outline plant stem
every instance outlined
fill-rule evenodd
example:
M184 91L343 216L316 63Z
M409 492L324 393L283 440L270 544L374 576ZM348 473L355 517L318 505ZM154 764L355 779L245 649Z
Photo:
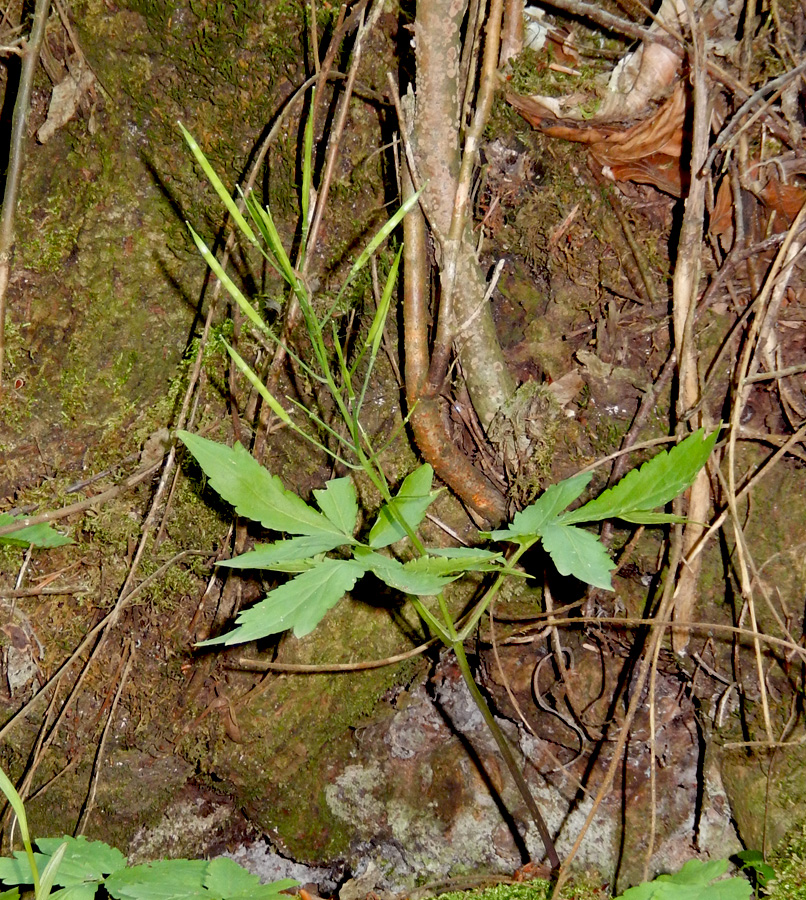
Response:
M502 756L535 823L545 848L547 856L553 871L559 870L560 860L544 819L525 779L517 764L507 740L491 712L473 676L463 645L460 640L451 644L451 648L454 652L462 675L474 701L497 744Z

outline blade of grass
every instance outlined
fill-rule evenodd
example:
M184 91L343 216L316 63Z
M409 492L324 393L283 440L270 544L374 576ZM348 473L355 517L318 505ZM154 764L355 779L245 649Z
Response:
M35 900L47 900L51 892L57 873L67 849L67 843L65 840L57 849L51 857L43 871L39 888L35 891Z
M302 235L300 253L300 266L304 267L308 235L311 221L310 201L313 165L313 135L315 92L315 87L312 91L310 108L304 136L302 184L301 195L302 229Z
M205 261L219 280L224 286L230 295L238 304L245 316L261 331L271 335L270 329L237 286L227 274L214 255L208 248L201 238L188 222L188 227L196 245Z
M276 261L279 273L286 281L297 295L301 287L298 277L282 243L269 208L262 206L251 194L243 199L250 215Z
M397 253L387 279L378 308L371 324L365 344L354 365L351 369L351 373L355 373L355 368L369 347L370 353L367 369L355 408L356 418L360 414L377 358L391 302L392 293L396 282L402 251L402 245Z
M177 123L191 151L235 223L248 240L254 244L257 244L256 236L236 204L232 196L226 189L194 138L180 122Z
M412 207L418 202L424 186L403 203L389 220L383 225L360 255L353 265L339 292L339 297L354 277L368 261L370 257L381 244L388 238Z
M37 896L40 888L38 870L35 860L23 801L16 789L2 768L0 768L0 789L9 801L17 820L34 882L35 891Z

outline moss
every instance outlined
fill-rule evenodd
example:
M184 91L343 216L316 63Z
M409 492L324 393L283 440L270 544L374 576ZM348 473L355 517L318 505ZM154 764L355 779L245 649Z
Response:
M548 900L552 893L551 883L547 879L537 878L526 882L501 884L480 888L447 892L436 895L436 900ZM610 896L599 873L576 873L561 890L559 896L565 900L599 900ZM470 878L466 880L469 886L473 884L474 879Z
M806 900L806 822L801 822L790 830L768 859L769 864L775 869L775 877L770 887L769 896L774 900Z

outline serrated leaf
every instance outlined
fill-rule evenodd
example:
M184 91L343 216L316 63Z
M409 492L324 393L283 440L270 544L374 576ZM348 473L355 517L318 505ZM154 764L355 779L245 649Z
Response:
M415 570L420 569L442 575L460 574L472 571L479 572L500 571L504 562L503 554L470 547L460 547L458 548L426 548L427 556L418 558L406 564Z
M298 882L291 878L265 885L261 884L258 877L250 873L231 859L226 857L219 857L209 862L204 884L212 900L271 900L279 896L280 892L298 886Z
M24 851L14 851L13 857L0 858L0 881L8 885L21 884L33 884L33 878L28 858ZM41 869L47 862L47 858L40 854L34 854L37 869Z
M564 576L571 575L584 582L603 589L612 590L611 572L616 566L597 537L588 531L568 525L554 523L544 527L542 542L558 571Z
M238 615L235 630L215 638L200 643L199 647L220 644L230 645L255 640L293 628L296 637L301 637L311 632L321 620L329 609L334 606L365 572L366 568L355 560L325 559L315 567L299 575L272 591L261 601Z
M612 488L605 491L598 497L578 509L563 515L559 519L565 524L597 521L610 518L620 518L627 514L653 509L666 504L678 496L692 484L697 474L706 462L718 438L718 430L706 438L702 428L669 451L663 451L637 469L633 469Z
M382 506L369 534L369 545L375 549L380 549L406 536L406 531L396 518L395 512L415 531L424 517L428 507L438 495L438 491L432 492L433 468L428 464L423 464L405 478L392 502Z
M673 524L677 523L684 524L689 520L684 516L680 516L647 510L639 510L622 514L619 518L623 521L641 525Z
M327 482L324 490L317 489L313 491L314 495L321 510L334 526L339 529L342 533L352 537L357 521L358 509L355 486L350 478L345 477L334 479Z
M555 520L557 516L582 494L592 478L592 473L582 473L551 486L532 504L516 514L508 528L492 532L490 536L492 540L519 542L539 537L547 524Z
M312 557L351 542L342 534L303 536L267 544L257 544L255 549L228 560L221 561L216 564L224 567L248 569L262 569L286 571L286 566L290 563L303 563ZM304 565L304 570L311 567Z
M89 841L83 835L76 838L66 835L61 838L37 839L37 847L45 857L50 858L62 844L66 844L66 851L54 882L64 887L90 881L101 881L104 877L126 867L126 858L122 852L102 841Z
M105 882L105 886L110 895L118 900L209 900L210 894L204 889L203 882L208 865L205 861L185 860L161 860L155 862L123 869L110 876Z
M57 532L52 526L46 523L41 523L22 528L14 532L0 536L0 544L25 547L32 545L37 548L53 548L74 543L70 538ZM24 517L15 517L7 513L0 513L0 528L10 525Z
M285 489L281 480L258 463L239 442L231 447L179 430L178 436L196 459L214 489L244 517L260 522L266 528L297 535L315 535L338 534L337 529L326 517L309 506L297 495Z
M643 883L627 890L621 895L621 900L748 900L752 893L752 888L745 879L736 877L718 881L714 881L727 871L728 861L723 859L706 862L695 859L689 861L675 874L659 876L655 881Z
M355 548L354 553L357 559L378 578L390 587L408 594L418 596L430 596L438 594L458 576L444 577L434 571L430 571L425 567L414 568L413 561L403 564L397 560L362 548Z
M0 892L0 900L19 900L20 896L18 887L15 887L9 890Z
M91 882L88 883L72 885L55 891L49 895L49 900L93 900L102 882ZM0 895L0 900L2 900L2 895Z

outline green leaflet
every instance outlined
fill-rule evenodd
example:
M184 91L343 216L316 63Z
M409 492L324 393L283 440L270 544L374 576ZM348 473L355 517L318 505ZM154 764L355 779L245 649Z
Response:
M327 482L324 490L316 489L313 493L320 508L334 526L347 536L352 537L355 529L358 515L358 507L355 486L350 478L344 477L343 478L333 479Z
M6 535L0 536L0 544L6 544L25 547L32 545L37 548L53 548L73 543L70 538L59 533L51 525L44 523L28 526ZM0 513L0 528L9 525L25 517L15 517L7 513Z
M248 872L230 858L220 857L209 862L204 880L204 886L212 897L230 900L272 900L280 897L280 893L298 885L293 879L285 879L265 885L261 884L258 877Z
M40 852L33 854L37 870L44 874L53 863L60 848L65 845L64 856L56 868L53 883L65 888L50 895L65 900L91 900L106 876L126 866L126 858L120 851L100 841L89 841L83 836L76 838L65 836L61 838L40 839L36 842ZM33 884L33 877L28 858L23 852L16 851L13 858L0 858L0 880L7 884Z
M491 539L518 542L530 542L542 534L544 526L555 519L565 509L582 494L592 478L592 473L583 473L548 487L538 500L515 515L511 524L508 528L490 533Z
M267 544L258 544L253 551L247 552L231 559L220 561L217 565L234 568L261 569L280 571L288 571L288 565L298 563L302 568L295 566L291 571L303 571L317 564L310 558L347 543L344 535L325 535L303 536Z
M106 876L126 866L126 858L123 853L101 841L89 841L84 836L74 837L65 836L61 838L38 839L36 843L39 850L47 856L52 856L61 844L67 842L67 847L55 883L65 886L91 880L101 880Z
M92 900L101 886L115 900L280 900L280 892L296 886L297 882L288 879L265 885L231 859L221 858L212 861L166 860L128 868L123 853L103 842L65 836L61 838L38 839L37 846L41 852L35 854L35 864L42 873L42 896L46 895L49 875L53 876L51 883L62 887L50 895L51 900ZM32 884L33 877L25 854L18 851L13 859L0 858L0 879L7 884ZM0 900L14 900L20 896L18 891L0 892Z
M354 553L358 561L379 579L392 588L414 596L430 596L438 594L446 586L460 576L445 577L424 567L414 568L414 561L403 564L397 560L357 546Z
M428 507L436 497L438 492L432 492L433 468L425 463L407 476L402 483L398 492L391 502L382 506L369 534L369 545L375 549L380 549L406 536L407 531L397 519L396 514L406 522L411 530L415 531L424 517Z
M100 885L98 883L88 882L90 883L72 885L68 887L62 888L50 894L50 900L93 900Z
M473 571L483 572L500 571L504 562L503 554L472 547L448 547L446 548L426 548L427 556L418 558L406 564L407 568L415 571L419 570L441 575L460 575L466 572Z
M261 601L238 615L235 630L220 636L200 643L199 647L220 644L231 645L259 639L292 628L296 637L301 637L311 632L321 620L329 609L334 606L365 572L367 568L355 560L325 559L312 568L273 590Z
M752 893L751 885L744 879L737 877L719 881L715 880L727 871L728 861L723 859L704 862L697 859L691 859L677 873L670 875L662 875L652 882L646 882L629 889L621 895L622 900L748 900Z
M244 517L260 522L266 528L298 535L341 534L327 517L317 512L295 494L286 490L278 477L272 475L251 456L238 442L232 448L181 430L178 435L197 461L207 476L212 487Z
M633 469L612 488L605 491L598 497L578 509L560 516L560 520L565 524L596 521L651 510L666 504L678 496L692 484L698 472L705 464L718 438L718 430L706 438L702 428L670 450L661 452L638 469Z
M572 575L584 582L603 589L612 590L611 572L616 566L609 556L605 548L594 534L576 527L555 523L545 527L543 533L543 545L561 575Z
M208 864L202 860L161 860L152 863L125 868L115 873L106 880L105 886L110 895L117 900L210 900L211 895L205 890L203 883Z

